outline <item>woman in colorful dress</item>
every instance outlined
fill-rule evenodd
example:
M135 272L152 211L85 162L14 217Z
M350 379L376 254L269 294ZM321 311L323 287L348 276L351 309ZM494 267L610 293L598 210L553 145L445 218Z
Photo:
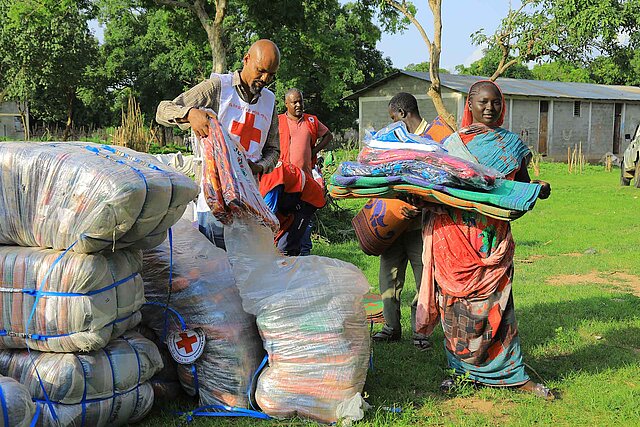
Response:
M440 318L445 336L445 349L449 365L457 375L467 375L470 380L482 385L498 387L513 387L549 399L554 397L549 389L530 380L524 369L512 296L513 258L515 246L509 222L495 219L477 213L439 206L433 209L423 229L424 244L423 255L424 270L418 305L417 322L418 332L430 334ZM505 114L504 98L498 86L490 81L479 81L470 87L460 130L449 137L444 144L451 154L494 168L508 179L530 183L527 165L531 157L530 151L517 135L501 128ZM541 187L538 198L547 198L550 194L550 184L535 180ZM453 379L446 379L441 386L445 391L453 385Z

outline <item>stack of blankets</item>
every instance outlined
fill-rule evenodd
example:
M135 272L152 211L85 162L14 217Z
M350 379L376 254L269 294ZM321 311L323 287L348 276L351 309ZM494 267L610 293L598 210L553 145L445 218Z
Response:
M197 196L198 188L189 178L162 164L151 156L123 148L86 143L2 143L0 149L0 275L3 279L0 290L0 375L11 377L25 385L34 404L40 407L38 425L121 425L143 418L153 405L153 390L147 382L163 364L157 348L151 341L127 331L140 323L144 292L141 275L143 250L164 242L168 229L180 218L188 203Z
M356 162L343 162L330 180L329 192L333 198L373 197L378 198L396 198L403 194L415 194L428 201L476 212L498 219L511 220L518 218L534 207L539 191L539 186L502 179L496 171L475 163L449 155L439 144L425 144L410 142L395 144L384 141L384 143L367 145L360 153Z

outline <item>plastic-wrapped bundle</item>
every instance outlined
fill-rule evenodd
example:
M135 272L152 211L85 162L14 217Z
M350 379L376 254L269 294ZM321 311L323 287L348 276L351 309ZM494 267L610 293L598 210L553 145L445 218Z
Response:
M169 304L171 309L179 314L189 329L202 328L206 338L203 354L191 365L178 365L178 375L183 386L189 395L199 394L201 405L220 404L238 407L247 407L247 387L263 356L262 342L255 326L255 317L244 312L233 274L226 253L214 245L185 219L181 219L172 229L173 241L172 291ZM181 330L183 326L171 312L166 312L163 306L168 300L170 253L169 241L165 241L162 245L144 252L144 268L142 272L147 300L153 304L143 306L143 323L154 329L159 336L168 333ZM165 332L165 315L171 316Z
M30 348L43 351L65 352L98 350L103 347L112 339L139 323L141 316L139 310L144 302L144 290L140 273L142 266L142 252L138 250L124 250L99 254L80 254L47 249L0 246L0 275L2 282L0 289L0 348ZM37 295L38 301L26 336L25 329Z
M32 400L31 396L25 387L12 378L3 376L0 376L0 427L29 427L35 412L35 405Z
M22 383L28 390L36 404L41 406L41 412L37 425L46 426L90 425L94 427L123 425L142 419L152 407L154 398L152 386L147 382L163 366L157 347L152 342L133 332L128 332L122 337L112 341L102 350L90 353L64 354L31 351L31 357L27 351L0 351L0 374L12 377ZM55 421L44 396L42 386L44 387L60 424ZM43 383L38 380L34 364Z
M482 165L475 163L441 152L429 152L406 148L390 149L377 149L365 145L358 156L358 163L350 162L347 170L353 169L352 173L344 173L345 167L343 166L343 175L380 176L406 174L414 174L429 180L434 184L440 184L461 187L479 188L487 190L493 187L496 179L501 177L497 171Z
M275 232L280 228L278 220L268 207L260 193L245 156L243 149L231 141L226 132L215 118L210 118L209 136L201 139L203 158L203 171L202 184L206 201L212 212L220 221L226 224L231 223L234 217L251 217L269 227Z
M153 388L154 392L154 405L172 402L185 394L179 380L177 369L177 364L170 354L166 346L160 342L154 331L140 324L135 330L148 339L155 343L158 348L163 364L163 368L152 377L149 381Z
M270 230L255 224L236 222L225 230L228 251L245 309L257 315L257 323L269 356L269 367L263 371L258 380L255 400L267 414L277 417L290 417L298 415L329 423L337 421L336 411L339 404L362 391L366 377L369 355L369 335L362 299L370 287L364 275L354 265L338 260L315 256L292 258L282 256L273 248Z
M77 241L73 248L74 252L87 253L96 252L108 247L120 248L135 244L141 247L148 247L161 241L167 228L171 226L171 221L165 221L173 199L193 199L197 194L197 186L193 183L180 187L181 196L174 195L173 178L181 174L166 167L137 163L90 144L78 143L5 143L0 145L0 165L3 173L0 182L0 244L66 249ZM176 221L186 206L176 206L176 214L170 216ZM150 241L143 240L150 235Z

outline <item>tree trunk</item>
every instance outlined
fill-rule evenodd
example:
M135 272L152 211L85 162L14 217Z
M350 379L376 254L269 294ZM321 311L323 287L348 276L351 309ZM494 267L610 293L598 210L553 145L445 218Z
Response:
M433 14L434 28L434 39L433 44L430 40L424 29L407 7L404 2L401 3L394 0L385 0L385 2L403 14L417 29L428 47L430 60L429 72L431 83L427 93L431 98L437 112L453 130L457 130L457 124L454 116L448 112L443 102L441 95L441 88L439 74L439 65L441 49L442 22L441 17L441 4L442 0L429 0L429 6Z
M68 100L67 101L67 117L66 126L63 133L62 139L66 142L69 137L71 132L72 125L73 99L74 101L75 90L70 90L67 95Z
M207 34L207 38L210 44L212 59L212 70L216 73L223 73L227 71L226 58L226 49L222 42L223 28L223 22L227 6L227 0L216 0L216 11L213 21L205 9L205 0L194 0L193 9L201 23Z

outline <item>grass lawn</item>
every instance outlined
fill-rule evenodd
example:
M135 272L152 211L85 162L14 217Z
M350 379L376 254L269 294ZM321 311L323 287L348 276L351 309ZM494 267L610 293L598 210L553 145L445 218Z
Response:
M448 372L439 327L433 336L434 348L427 354L414 349L408 332L400 343L374 344L374 369L369 372L365 390L372 408L359 426L455 425L460 426L497 425L640 425L640 262L640 189L619 186L619 171L605 172L602 167L588 166L583 175L569 175L562 164L542 163L540 178L552 184L552 198L538 202L534 210L512 224L517 246L515 260L514 297L524 357L532 380L542 381L559 392L560 398L552 402L504 389L476 389L466 386L453 395L442 395L437 387ZM317 242L313 253L350 261L363 270L373 289L377 290L378 258L365 256L352 239L346 239L341 243ZM227 425L231 426L270 425L314 425L300 420L265 422L247 419L215 419L197 419L192 425ZM403 327L409 332L409 303L416 292L413 279L409 273L403 296ZM176 416L157 410L142 425L176 425ZM349 200L339 202L340 206L356 211L365 201ZM389 411L389 407L401 408L401 412ZM183 403L182 408L193 404Z

